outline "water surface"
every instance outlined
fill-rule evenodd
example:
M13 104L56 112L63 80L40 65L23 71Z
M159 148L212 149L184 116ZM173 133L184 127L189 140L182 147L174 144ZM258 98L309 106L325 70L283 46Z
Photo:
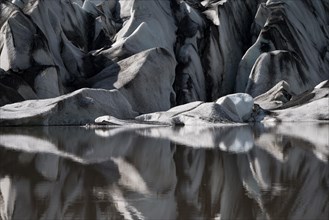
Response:
M192 127L172 128L168 127L150 128L131 128L91 129L80 127L46 127L0 128L0 219L162 219L327 219L329 212L329 170L328 166L329 144L329 124L313 124L309 123L293 124L288 123L275 126L266 126L260 125L236 127Z

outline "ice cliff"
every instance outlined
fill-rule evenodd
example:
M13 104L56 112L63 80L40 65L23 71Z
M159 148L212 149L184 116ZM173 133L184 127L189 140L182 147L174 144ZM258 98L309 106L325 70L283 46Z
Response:
M57 0L15 0L11 1L1 0L0 5L0 119L0 125L26 124L43 125L92 123L98 116L109 115L123 119L131 119L139 115L167 110L178 105L199 101L205 103L209 106L224 105L223 108L231 108L232 104L219 103L219 98L234 93L246 93L253 97L256 104L251 110L258 112L243 121L276 120L291 120L302 121L305 115L307 120L329 120L328 82L322 82L329 79L329 0L305 0L301 1L287 0L206 0L202 1L192 0L181 1L175 0ZM216 108L208 109L204 110L214 113ZM238 121L224 115L228 121ZM292 119L286 115L298 115ZM246 102L248 111L250 102Z

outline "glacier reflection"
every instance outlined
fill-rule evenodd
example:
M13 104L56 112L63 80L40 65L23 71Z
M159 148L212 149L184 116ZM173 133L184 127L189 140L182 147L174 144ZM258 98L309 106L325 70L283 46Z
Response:
M279 218L300 219L326 219L329 213L329 171L328 166L329 144L328 136L329 124L304 124L285 124L265 127L261 125L234 127L192 127L172 128L168 127L132 129L117 128L113 129L88 129L81 127L40 127L18 128L0 128L0 219L174 219L210 218L231 219L275 219Z

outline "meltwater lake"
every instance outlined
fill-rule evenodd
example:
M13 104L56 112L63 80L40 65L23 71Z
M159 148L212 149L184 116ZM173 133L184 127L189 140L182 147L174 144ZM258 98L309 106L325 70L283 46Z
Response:
M121 127L103 128L71 127L12 127L0 128L0 220L13 219L43 219L47 220L58 219L235 219L327 219L329 215L329 123L284 123L277 125L250 125L235 127L226 126L218 127L192 127L187 126L178 128L164 127L125 128Z

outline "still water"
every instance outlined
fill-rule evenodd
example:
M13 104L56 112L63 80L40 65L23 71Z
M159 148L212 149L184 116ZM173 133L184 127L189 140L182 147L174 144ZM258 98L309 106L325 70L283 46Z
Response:
M95 129L80 127L46 127L0 128L0 219L47 219L185 219L328 219L329 211L329 170L328 166L329 148L329 124L282 124L274 126L259 125L236 127L192 127L172 128L168 127L148 128L121 128Z

